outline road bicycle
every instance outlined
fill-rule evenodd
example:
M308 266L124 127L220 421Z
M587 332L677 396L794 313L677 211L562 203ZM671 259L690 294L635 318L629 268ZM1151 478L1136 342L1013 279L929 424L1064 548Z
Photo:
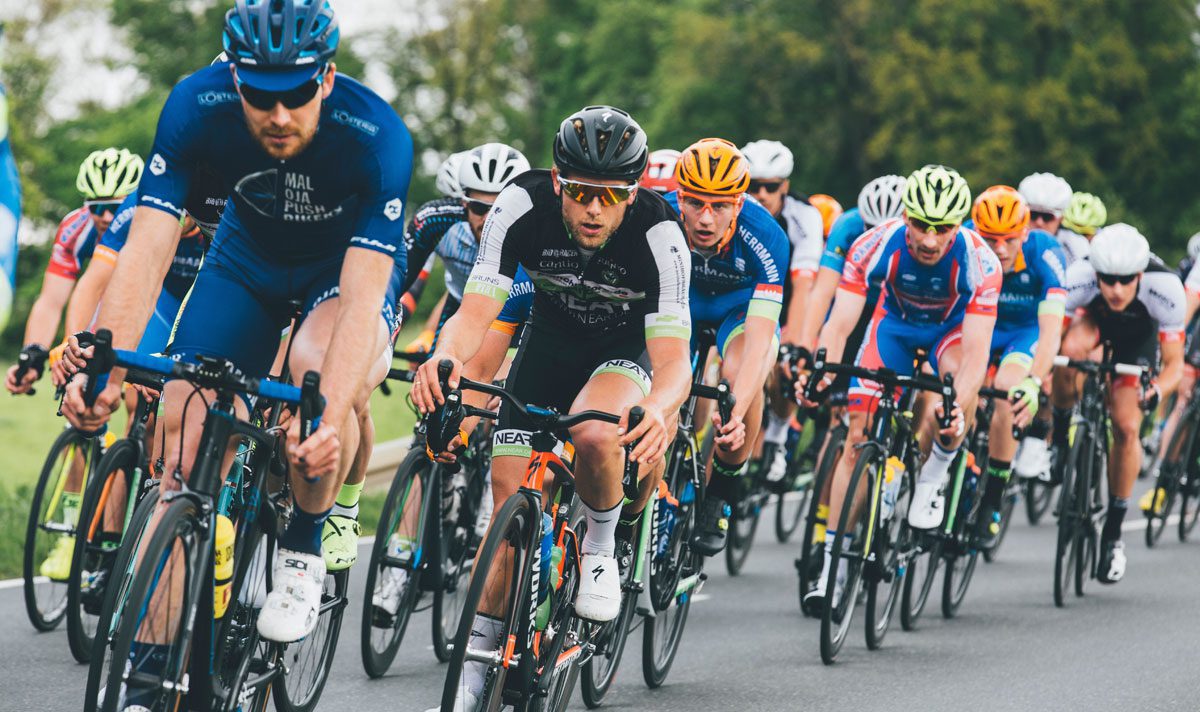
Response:
M1200 430L1200 383L1193 391L1175 426L1159 466L1155 487L1147 496L1150 500L1143 503L1142 510L1146 520L1145 540L1148 547L1155 546L1166 528L1176 501L1179 501L1179 516L1177 532L1180 542L1186 542L1200 517L1200 448L1198 444L1197 434Z

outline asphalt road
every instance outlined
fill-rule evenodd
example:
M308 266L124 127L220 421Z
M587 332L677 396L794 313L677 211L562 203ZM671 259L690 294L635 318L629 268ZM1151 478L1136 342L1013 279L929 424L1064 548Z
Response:
M641 630L635 631L605 708L613 710L909 710L960 712L964 710L1198 710L1200 700L1200 542L1179 544L1172 527L1155 550L1144 548L1140 513L1132 513L1126 534L1130 561L1125 581L1109 588L1092 583L1083 599L1072 598L1065 609L1056 609L1052 602L1053 540L1051 526L1029 527L1021 510L996 563L981 565L957 619L943 621L933 601L915 633L903 633L896 618L882 650L869 653L857 625L834 667L820 663L817 624L798 613L794 561L797 544L778 545L769 526L760 527L759 538L741 577L729 578L720 559L709 563L711 577L692 609L681 650L665 687L648 691L641 678ZM422 710L438 702L445 668L436 662L429 644L429 612L416 613L390 675L370 681L360 667L359 634L363 570L357 570L333 673L318 709L360 712ZM87 670L71 661L63 630L38 635L26 620L19 587L0 590L0 710L79 710Z

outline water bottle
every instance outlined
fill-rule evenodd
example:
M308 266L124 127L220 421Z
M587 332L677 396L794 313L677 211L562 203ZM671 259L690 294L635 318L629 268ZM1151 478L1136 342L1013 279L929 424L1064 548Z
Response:
M552 583L551 576L558 572L554 560L554 552L555 548L553 540L553 521L549 514L543 512L542 521L542 528L543 532L540 549L540 570L538 595L539 604L536 611L534 624L536 630L544 630L548 622L550 610L550 601L548 595ZM561 561L561 549L558 557Z
M217 514L216 519L214 537L214 596L213 601L214 617L219 619L226 613L231 596L231 586L234 569L234 548L236 535L232 521L223 514Z
M657 539L655 543L655 557L661 557L666 554L677 519L678 506L673 503L667 494L661 494L658 498L656 504L656 517L658 524ZM687 488L691 487L690 481Z
M680 504L689 504L693 502L695 497L695 491L693 482L689 479L686 483L683 491L679 499Z
M896 501L906 468L903 462L895 456L890 456L886 462L884 480L881 496L881 511L883 520L889 520L895 511Z

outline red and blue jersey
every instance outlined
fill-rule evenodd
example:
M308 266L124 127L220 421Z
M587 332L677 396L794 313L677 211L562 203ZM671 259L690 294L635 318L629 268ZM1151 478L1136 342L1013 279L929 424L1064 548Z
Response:
M56 233L50 260L46 269L46 274L52 274L72 280L77 280L83 268L83 264L91 258L97 244L98 236L91 214L85 207L80 207L68 214L61 222Z

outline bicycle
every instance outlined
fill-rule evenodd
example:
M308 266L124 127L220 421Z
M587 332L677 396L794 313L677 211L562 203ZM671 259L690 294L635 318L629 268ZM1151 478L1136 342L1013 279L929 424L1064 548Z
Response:
M865 582L866 604L865 638L869 649L879 649L886 635L894 609L908 574L908 566L915 553L917 538L904 517L913 488L919 453L911 407L918 389L941 394L943 405L942 427L949 427L954 401L953 381L949 375L941 380L921 374L903 377L890 369L869 369L849 364L826 363L824 348L814 355L813 371L806 387L806 398L811 401L820 396L815 389L825 373L844 374L878 383L882 391L849 482L839 520L842 536L835 536L821 619L820 648L823 663L832 665L846 638ZM845 561L846 575L840 586L838 573ZM848 526L852 531L849 542L844 535ZM896 396L899 389L906 390L901 399Z
M432 593L432 642L435 655L441 663L450 660L452 642L462 611L463 599L482 535L477 523L485 490L485 478L490 469L491 449L489 419L481 420L453 466L432 461L427 454L423 422L414 427L413 446L398 466L379 519L365 584L362 619L361 653L364 669L371 678L383 676L391 665L402 642L411 616L425 593ZM374 604L373 598L379 590L396 597L395 613ZM414 374L408 370L391 369L387 379L410 383ZM427 355L396 354L400 357L422 362Z
M279 454L284 432L277 425L281 404L298 406L303 436L314 431L323 407L317 373L306 374L302 387L242 376L228 361L205 357L192 364L111 349L111 335L102 329L95 337L96 353L86 372L90 375L87 396L93 399L104 376L115 365L190 382L196 389L214 389L193 471L178 491L163 493L155 528L127 538L121 549L138 552L131 572L122 574L120 589L112 587L104 636L97 635L88 681L85 710L115 711L132 695L147 698L151 709L172 709L182 705L218 710L262 710L273 692L277 708L287 712L314 709L328 674L344 608L348 574L338 571L327 576L317 629L302 641L288 645L264 641L257 634L257 612L269 588L275 540L290 512L290 489L284 476L277 491L268 488L268 476L286 472ZM217 599L213 545L222 516L230 519L235 533L229 595ZM273 402L267 428L237 420L232 401L240 393ZM144 672L131 656L138 636L153 635L162 644L159 672ZM221 484L222 456L233 437L249 442L244 462ZM137 509L142 511L152 500L146 497Z
M1099 529L1105 509L1105 492L1107 485L1107 463L1111 424L1108 407L1109 391L1108 376L1118 375L1139 377L1144 388L1150 381L1150 371L1140 366L1111 363L1111 347L1105 343L1102 361L1076 360L1061 356L1055 358L1054 365L1082 372L1085 376L1082 394L1074 409L1070 429L1070 448L1063 472L1058 517L1054 579L1054 602L1057 607L1064 607L1072 581L1076 597L1082 596L1087 579L1096 577L1095 567L1098 561Z
M1193 389L1191 397L1177 421L1158 469L1157 479L1148 506L1142 507L1146 521L1145 540L1148 547L1155 546L1166 527L1177 498L1181 502L1177 532L1180 542L1186 542L1200 517L1200 451L1197 446L1197 433L1200 429L1200 384Z
M829 431L825 445L815 472L812 487L813 494L809 499L804 521L805 528L800 557L794 562L799 578L799 601L801 613L807 617L814 617L814 612L804 605L805 596L814 588L819 577L823 563L824 544L823 535L818 539L817 534L824 531L827 520L817 517L821 498L843 453L845 440L848 433L848 420L844 414Z

